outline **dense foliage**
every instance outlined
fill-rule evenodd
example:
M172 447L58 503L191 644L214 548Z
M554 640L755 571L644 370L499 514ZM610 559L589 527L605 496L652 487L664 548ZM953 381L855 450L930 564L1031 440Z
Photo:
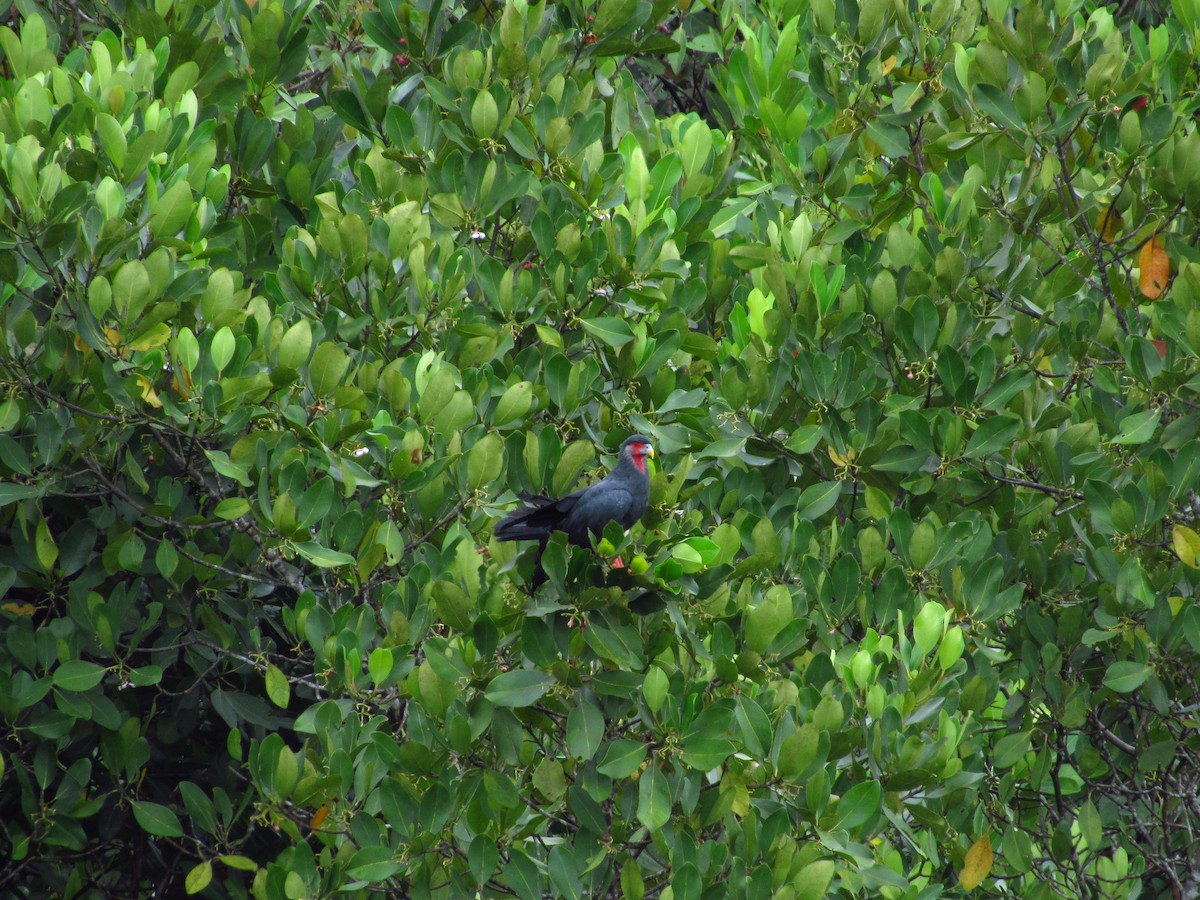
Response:
M21 1L0 28L0 842L0 891L67 897L341 895L930 898L971 889L1023 897L1193 896L1200 888L1199 541L1200 425L1200 0L1110 9L1086 0L773 0L534 2L240 0ZM547 586L527 597L531 554L491 539L492 524L523 492L562 493L603 473L631 432L651 434L659 451L649 514L627 537L611 528L598 552L550 544Z

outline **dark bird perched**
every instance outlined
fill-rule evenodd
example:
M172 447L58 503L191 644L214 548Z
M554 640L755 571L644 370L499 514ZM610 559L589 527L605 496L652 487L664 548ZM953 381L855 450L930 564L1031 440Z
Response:
M499 541L539 540L535 574L531 585L534 589L547 579L540 560L552 531L564 531L570 544L586 547L590 545L592 536L600 537L606 525L615 521L627 530L642 517L648 505L649 481L646 459L655 455L649 438L634 434L621 444L617 466L602 481L558 499L541 496L524 496L527 505L512 512L495 526L494 535Z

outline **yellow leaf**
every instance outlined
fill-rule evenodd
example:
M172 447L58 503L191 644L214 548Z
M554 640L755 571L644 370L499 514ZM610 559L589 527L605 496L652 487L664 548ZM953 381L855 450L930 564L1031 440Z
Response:
M1180 560L1187 566L1193 568L1200 568L1200 534L1189 528L1179 524L1174 524L1172 531L1172 537L1174 549Z
M1165 250L1156 238L1152 238L1144 244L1139 253L1139 289L1143 295L1152 300L1156 299L1161 295L1169 280L1170 272L1170 260Z
M313 815L310 820L310 826L313 830L320 828L327 818L330 811L328 806L323 805Z
M5 603L1 608L6 612L13 615L32 616L36 611L36 607L27 603Z
M1111 243L1117 238L1123 223L1120 213L1111 205L1101 210L1096 222L1096 229L1100 234L1103 241Z
M122 337L117 329L110 327L105 327L104 332L105 340L109 347L114 350L119 350L122 344Z
M993 853L989 834L986 833L970 847L965 857L963 868L959 874L960 884L965 890L972 890L979 886L989 873L993 860Z
M171 335L170 327L164 323L158 323L140 335L127 345L127 349L134 351L143 351L159 347L165 344Z
M896 55L894 54L884 60L882 67L882 74L885 76L889 75L895 66L896 62Z
M155 408L161 408L162 404L157 395L157 393L149 379L143 375L136 375L135 379L142 392L142 399Z

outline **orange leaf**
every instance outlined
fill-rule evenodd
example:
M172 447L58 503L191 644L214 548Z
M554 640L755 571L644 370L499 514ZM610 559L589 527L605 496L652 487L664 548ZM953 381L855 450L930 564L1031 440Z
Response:
M1170 260L1165 250L1156 238L1152 238L1144 244L1139 253L1139 289L1143 295L1152 300L1156 299L1161 295L1169 280L1170 272Z
M310 827L315 830L319 828L327 818L330 811L328 806L322 805L313 815L310 820Z
M965 890L972 890L979 886L989 873L993 860L993 853L989 834L987 832L970 847L965 857L963 868L959 874L960 884Z
M194 384L189 372L182 369L176 369L174 372L174 385L177 392L185 399L191 399L194 392Z

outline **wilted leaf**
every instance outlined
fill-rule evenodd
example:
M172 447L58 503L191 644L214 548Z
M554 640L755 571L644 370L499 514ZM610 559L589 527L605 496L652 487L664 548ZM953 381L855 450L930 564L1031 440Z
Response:
M1139 289L1143 295L1152 300L1157 299L1165 289L1170 277L1170 260L1165 250L1156 238L1152 238L1142 246L1139 255Z
M979 886L989 873L993 862L993 852L990 838L990 834L985 833L982 837L975 841L969 849L964 859L964 864L959 876L961 886L967 890L972 890Z

